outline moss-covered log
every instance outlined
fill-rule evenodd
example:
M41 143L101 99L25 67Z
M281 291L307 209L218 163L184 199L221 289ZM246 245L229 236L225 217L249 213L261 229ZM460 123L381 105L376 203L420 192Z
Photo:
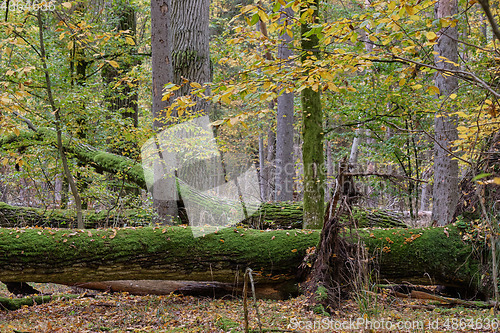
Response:
M0 202L0 227L23 227L32 226L59 228L69 228L76 225L76 211L65 209L45 209L26 207L13 206ZM95 228L107 226L139 226L150 225L152 219L150 215L142 211L135 210L115 211L104 211L98 212L90 211L83 211L83 217L86 228Z
M42 209L13 206L0 202L0 227L13 227L40 226L58 228L66 228L76 225L76 212L71 210L49 209ZM241 222L240 225L261 229L276 229L280 228L293 229L302 228L303 209L302 202L277 202L275 203L265 203L258 207L252 207L257 210L247 219ZM83 211L83 217L86 228L96 228L108 226L150 226L153 220L151 215L143 211L133 210L123 211ZM354 209L352 217L359 227L405 227L401 216L381 210L370 210ZM200 205L209 201L200 200Z
M299 230L287 233L282 231L261 231L239 228L230 228L207 234L203 237L194 238L190 227L165 227L163 228L137 228L82 230L26 228L28 229L0 229L0 281L25 281L70 283L127 279L132 280L154 279L165 280L185 280L235 282L235 273L251 266L258 274L256 280L269 282L282 281L293 278L307 248L317 242L317 233Z
M48 295L32 296L21 298L10 298L0 297L0 310L11 310L13 311L19 309L24 306L32 306L32 305L48 303L55 300L76 298L82 296L80 295L67 294L69 295L64 295L56 296Z
M151 176L145 175L141 163L126 157L102 151L68 136L63 136L63 143L66 151L81 162L94 168L100 172L108 172L114 175L120 175L129 181L146 190L146 179ZM279 202L262 204L252 203L246 203L246 210L254 213L242 224L263 228L301 228L303 219L303 202ZM15 213L7 211L10 207L0 203L0 225L5 227L29 225L43 225L55 227L69 226L73 224L74 217L71 213L58 211L24 210L16 209ZM193 206L199 207L199 212L208 212L213 216L233 216L232 211L241 209L241 203L237 201L222 199L207 195L190 186L181 180L177 179L178 190L182 194L183 200ZM56 140L56 133L51 129L41 128L34 132L22 132L19 136L13 135L0 138L0 145L1 149L17 148L41 141L57 147ZM383 218L377 217L380 211L371 212L355 210L354 216L359 227L370 227L374 226L387 227L403 227L404 223L396 218L390 218L386 213ZM114 219L115 225L147 225L152 221L152 217L145 217L145 221L139 219L144 215L132 212L128 212L121 216L121 221ZM87 212L85 219L87 227L96 227L106 225L109 220L109 214ZM188 221L192 224L196 225L202 221ZM225 223L236 223L241 221L225 221Z
M257 273L256 280L260 283L281 283L285 281L297 281L297 272L307 249L316 245L319 239L319 232L303 230L282 230L262 231L240 228L227 228L214 233L208 233L203 237L194 238L190 227L161 227L87 230L19 229L0 229L0 281L22 281L68 283L114 280L141 280L145 279L213 281L233 283L246 267L251 267ZM474 257L471 245L463 242L457 228L451 226L446 229L442 228L412 229L363 229L357 231L372 255L373 267L377 268L381 278L396 282L436 283L446 285L480 287L481 268L478 260Z

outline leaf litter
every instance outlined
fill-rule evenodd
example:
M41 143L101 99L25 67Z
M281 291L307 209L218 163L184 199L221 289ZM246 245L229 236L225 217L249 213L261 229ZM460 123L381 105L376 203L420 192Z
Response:
M227 297L220 299L177 295L173 294L164 296L135 296L124 293L91 292L64 286L49 284L32 284L36 288L45 293L64 294L80 292L82 297L68 300L63 299L31 307L25 306L17 311L0 311L0 332L18 333L25 332L195 332L244 332L243 302L241 298ZM354 322L359 320L389 322L420 322L430 329L417 330L420 332L496 332L492 329L479 328L479 324L490 322L495 318L491 310L456 307L451 308L432 306L420 300L399 299L383 293L370 296L369 303L363 303L361 299L347 301L342 311L334 311L330 316L323 313L315 313L307 303L306 298L301 296L286 300L257 300L263 332L417 332L413 329L379 329L365 330L357 326L335 329L334 324ZM249 306L249 325L252 332L259 332L255 310L250 301ZM2 286L0 296L5 297L14 297ZM432 322L440 325L431 327Z

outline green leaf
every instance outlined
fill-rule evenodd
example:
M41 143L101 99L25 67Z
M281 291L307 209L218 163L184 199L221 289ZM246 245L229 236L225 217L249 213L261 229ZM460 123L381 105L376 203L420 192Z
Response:
M472 179L472 181L476 181L482 179L491 175L491 173L483 173L481 174L480 174L476 176Z
M258 23L260 18L258 14L257 13L253 15L251 19L249 24L252 25L254 25Z

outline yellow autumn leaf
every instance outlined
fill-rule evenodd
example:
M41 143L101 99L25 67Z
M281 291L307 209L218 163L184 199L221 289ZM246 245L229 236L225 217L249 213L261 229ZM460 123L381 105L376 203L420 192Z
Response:
M434 32L430 31L431 32L428 32L425 34L427 39L430 41L434 41L437 37L437 36Z
M119 64L115 61L113 60L112 60L108 61L108 62L111 66L115 68L119 68Z
M221 97L221 101L227 104L230 104L231 102L231 101L228 94L226 94Z
M68 50L74 49L73 48L74 44L73 41L69 41L67 44L67 46L66 46Z
M126 38L125 36L125 39L126 43L133 46L134 44L135 46L135 42L132 37L127 36Z
M191 82L190 85L190 86L194 88L201 89L202 87L199 83L195 82Z
M65 2L60 4L62 5L62 6L68 9L70 9L72 6L71 2Z
M414 8L412 6L406 5L405 6L405 10L408 15L413 15L414 13Z
M431 94L438 94L440 93L439 88L438 88L435 86L431 86L426 90L430 93L429 94L433 95Z
M453 93L454 94L449 95L449 98L453 100L457 97L457 94Z

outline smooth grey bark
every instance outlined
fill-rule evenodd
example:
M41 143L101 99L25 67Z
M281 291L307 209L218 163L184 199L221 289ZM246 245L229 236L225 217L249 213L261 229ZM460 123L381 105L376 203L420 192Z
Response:
M168 107L168 101L162 101L163 93L163 87L168 83L173 81L172 54L172 40L170 28L171 0L151 0L151 37L152 59L152 101L153 127L156 132L160 132L167 123L165 116L164 109ZM178 215L176 199L177 192L173 191L175 187L172 179L167 179L163 177L164 173L164 169L162 164L163 156L159 156L155 162L154 167L154 182L151 190L153 197L154 206L161 221L168 222L174 217Z
M263 201L267 201L267 191L268 193L267 184L267 180L265 176L266 165L265 160L264 141L261 133L259 136L259 183L261 200Z
M286 87L281 87L282 92L277 99L277 118L276 141L276 162L275 187L276 185L275 197L277 201L289 201L293 200L295 170L293 160L293 144L294 130L293 126L294 114L294 96L293 92L285 92ZM290 21L293 17L294 13L291 7L285 8L281 8L281 23L285 28L280 37L281 43L278 48L278 58L287 66L288 60L293 54L289 46L293 38L287 34L286 29L290 24Z
M457 206L459 193L458 184L458 161L453 159L451 155L452 142L458 139L456 119L448 114L452 112L442 109L436 116L434 121L435 131L435 141L433 201L432 219L437 225L442 226L451 223ZM454 27L449 26L441 30L435 48L436 53L435 58L435 64L438 68L449 69L456 69L455 65L448 62L446 60L456 63L458 62L458 31L456 26ZM440 96L445 98L458 90L458 79L454 76L438 73L435 79L435 83L440 92ZM457 4L456 0L440 0L436 5L436 20L457 14ZM442 100L443 105L447 101Z
M267 147L267 151L265 163L266 163L265 172L265 179L267 182L267 201L273 200L274 196L275 180L274 173L275 175L275 167L276 145L276 135L272 129L269 129L268 132Z
M333 151L332 144L330 140L326 140L326 170L327 174L326 187L327 190L325 194L325 201L329 201L331 197L331 192L333 191L335 179L334 181L334 175L335 171L334 168L333 155Z
M358 127L355 132L355 136L352 143L350 155L349 159L349 163L350 169L355 168L358 160L359 150L360 134L360 130Z
M152 82L153 86L152 93L153 100L152 111L154 119L153 127L157 131L161 130L166 120L162 119L163 111L168 105L168 101L162 101L162 95L163 87L169 82L173 81L173 72L171 54L172 43L169 29L170 15L170 0L151 0L151 36L152 58Z

